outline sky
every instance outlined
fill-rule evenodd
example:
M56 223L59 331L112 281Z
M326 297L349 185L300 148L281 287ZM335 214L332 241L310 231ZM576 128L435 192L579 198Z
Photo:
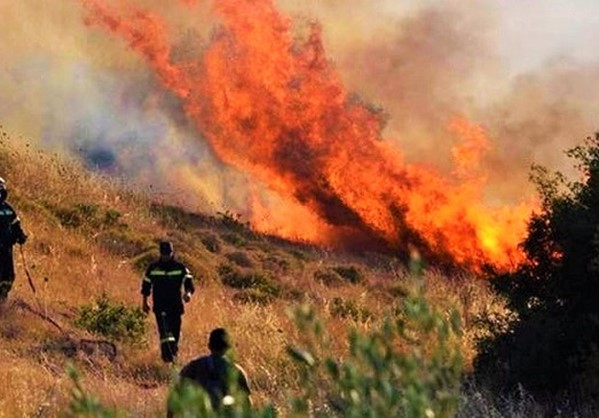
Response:
M499 21L500 45L502 53L507 57L514 72L520 72L533 69L542 65L548 60L570 57L581 60L596 60L599 56L599 49L596 44L599 39L599 2L592 0L495 0L491 2L499 13Z

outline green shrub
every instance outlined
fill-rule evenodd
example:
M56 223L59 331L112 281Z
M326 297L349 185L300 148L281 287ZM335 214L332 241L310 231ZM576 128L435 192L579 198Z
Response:
M402 319L387 318L381 326L366 334L354 330L349 337L349 353L343 361L329 354L330 339L312 309L305 306L295 313L296 321L305 339L304 348L290 347L289 352L302 368L302 393L292 401L294 412L300 416L387 417L453 417L457 409L461 374L463 367L459 344L460 328L457 313L453 312L449 318L428 304L422 290L417 290L404 300Z
M145 272L151 263L157 260L156 252L153 250L149 250L143 253L136 257L133 261L133 267L139 272Z
M116 210L112 209L107 209L104 215L103 224L107 227L124 226L119 221L121 217L121 213Z
M135 344L140 344L144 343L146 329L145 316L141 310L137 307L132 308L112 301L103 293L93 304L81 306L78 310L78 316L75 321L75 325L92 333L101 335L110 339L118 341L123 341Z
M201 238L201 241L205 248L209 251L213 253L220 253L221 249L221 245L219 240L218 239L215 235L210 234L205 236Z
M103 212L99 205L90 203L78 203L70 207L57 207L51 204L46 205L51 212L56 216L61 225L74 229L81 228L86 229L105 230L117 228L122 229L128 228L126 224L120 222L121 213L113 209L108 209Z
M210 223L206 216L200 214L189 212L180 207L158 203L153 203L150 207L150 213L160 219L161 223L170 229L175 230L181 229L186 230L190 230L204 227Z
M282 285L281 297L287 300L294 301L302 301L306 299L307 295L305 289L299 288L294 287L289 285Z
M221 237L224 241L232 245L237 248L241 248L245 246L247 244L247 240L244 237L237 233L226 233L228 234L223 234Z
M99 209L97 205L91 204L77 204L73 207L67 208L57 208L53 211L62 225L66 227L77 228L94 220Z
M519 319L502 328L501 322L492 327L497 331L491 340L481 345L476 363L477 369L482 376L491 376L493 381L504 390L523 384L528 391L555 393L566 388L587 371L587 360L593 356L599 340L599 322L596 317L599 300L598 274L599 268L599 133L593 138L588 138L585 144L569 151L568 155L575 159L575 167L580 170L580 181L567 181L561 173L553 173L542 167L534 167L532 176L538 188L542 203L541 212L533 214L529 222L527 236L522 244L527 259L513 273L493 276L492 283L496 291L507 299L509 310Z
M289 252L293 257L300 261L309 261L309 257L310 258L305 252L295 249L291 249Z
M334 287L343 284L343 280L338 273L331 269L326 269L324 270L318 270L314 272L314 279L329 287Z
M236 252L229 253L225 255L225 259L226 258L230 261L241 267L252 267L253 263L249 256L244 252L240 251L236 251Z
M71 401L69 407L69 411L63 415L69 418L118 418L127 416L125 413L114 409L105 407L96 397L86 391L82 385L78 374L74 368L70 368L67 372L73 382L74 386L71 390Z
M405 286L401 285L391 285L387 290L388 294L392 297L397 299L406 297L409 293Z
M248 272L244 272L227 264L219 266L218 271L221 278L221 282L225 285L237 289L252 289L273 297L279 296L281 292L281 286L266 275L262 273L252 271Z
M239 232L249 230L249 223L241 221L241 214L231 212L230 210L226 210L223 212L221 211L217 212L217 216L221 224L227 228L231 230Z
M356 267L352 266L347 267L343 266L338 266L333 268L333 272L334 271L345 280L350 283L355 284L361 283L364 279L362 274Z
M264 269L274 272L275 274L278 273L284 274L290 271L291 267L291 263L288 258L281 255L273 254L265 254L261 259L262 265Z
M255 289L246 289L238 292L233 296L233 300L245 304L252 304L265 305L271 302L274 298L273 294L263 292L263 291Z
M329 308L331 315L338 317L346 318L350 318L356 321L364 322L373 317L371 312L367 309L351 299L345 300L339 297L334 297Z

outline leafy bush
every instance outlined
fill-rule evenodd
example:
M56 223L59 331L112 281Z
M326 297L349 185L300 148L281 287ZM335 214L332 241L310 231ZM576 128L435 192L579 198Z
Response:
M104 293L98 298L94 304L89 305L85 305L79 308L78 316L75 321L75 325L92 333L99 334L110 339L118 341L123 341L135 344L140 344L145 342L144 338L146 330L145 316L141 310L137 307L131 308L119 303L112 302Z
M350 318L356 321L365 322L373 316L371 312L367 309L360 305L352 299L346 300L341 299L343 298L334 297L329 308L331 315L344 318Z
M181 207L163 204L161 203L152 203L150 206L150 213L159 218L162 224L173 230L183 229L188 230L204 227L210 224L209 219L204 215L187 211Z
M356 267L352 266L347 267L345 266L339 266L332 268L336 273L348 282L353 284L357 284L362 282L364 278L362 274Z
M492 375L498 385L512 387L522 382L528 390L554 392L567 386L586 371L588 359L596 349L599 338L599 322L596 317L599 304L599 165L599 134L592 138L588 138L585 144L568 151L582 175L582 181L568 182L561 173L551 173L543 167L534 167L533 178L539 190L542 201L542 210L531 218L523 247L527 260L514 273L495 277L492 282L496 290L507 298L509 307L518 317L505 332L499 332L494 339L483 346L477 361L478 372Z
M224 212L220 211L216 213L222 225L231 230L239 232L249 230L249 222L244 222L240 219L242 218L241 214L231 212L230 210L225 210Z
M294 412L302 416L387 417L395 416L408 417L450 417L455 413L458 403L459 387L462 368L462 359L459 349L459 319L455 311L447 318L428 304L422 291L418 290L403 301L403 314L401 318L387 318L379 328L365 334L353 330L349 337L349 352L347 358L341 360L328 354L329 339L313 310L305 306L295 314L299 328L306 337L305 346L301 348L291 347L288 352L302 365L302 394L293 400Z
M236 252L229 253L224 256L230 261L241 267L252 267L253 263L249 256L245 252L239 251L234 251Z
M211 234L205 236L201 238L201 241L205 248L209 251L213 253L219 253L221 250L221 245L217 237Z
M273 254L265 254L261 259L263 268L272 272L275 274L284 274L290 271L292 265L289 259L283 255Z
M265 305L273 301L274 297L272 294L266 293L260 290L252 289L246 289L238 292L233 296L233 300L240 303L245 304L252 304Z
M224 241L238 248L244 247L246 245L247 241L244 237L237 233L230 233L226 234L223 234L221 237Z
M64 415L69 418L79 418L83 417L90 418L117 418L127 416L123 413L114 409L105 407L96 397L86 391L81 383L80 378L77 372L74 368L71 368L67 371L75 386L71 390L71 400L68 413Z
M281 292L281 286L266 275L262 273L253 271L248 272L244 272L227 264L222 264L218 269L221 280L224 285L237 289L252 289L261 292L261 293L275 297L279 296Z
M132 263L135 270L139 272L145 272L151 263L156 260L155 251L148 251L140 255L135 258Z
M343 280L338 273L331 269L326 269L322 270L318 270L314 272L314 278L326 286L330 287L334 287L339 285L343 283Z
M126 224L119 222L121 216L120 212L113 209L108 209L103 212L97 204L82 203L78 203L70 207L50 207L50 208L63 226L74 228L91 228L97 230L101 229L120 228L127 228Z

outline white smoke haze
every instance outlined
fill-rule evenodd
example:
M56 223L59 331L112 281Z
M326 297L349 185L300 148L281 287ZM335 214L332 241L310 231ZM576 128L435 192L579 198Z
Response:
M152 193L169 196L171 202L202 210L212 210L223 206L225 198L230 199L228 176L240 176L217 162L208 148L188 124L179 108L180 104L167 92L162 89L140 58L130 52L120 43L84 25L81 10L74 1L60 5L26 0L18 3L3 4L0 8L8 20L0 48L0 87L4 93L0 105L0 119L8 130L49 147L80 156L91 166L133 181L140 187L151 188Z
M383 108L390 118L383 136L400 149L409 161L428 163L448 171L453 137L446 129L451 118L462 115L481 125L489 135L493 148L485 160L490 182L488 201L500 204L517 202L533 189L528 182L529 167L534 161L561 170L569 166L562 152L597 130L599 89L594 82L599 74L597 58L584 55L597 32L586 29L578 40L576 28L557 26L556 12L539 14L542 2L456 1L333 0L281 1L277 3L292 16L321 21L329 58L334 61L350 91ZM128 180L191 209L214 211L226 208L245 213L251 193L257 189L268 204L277 205L277 199L245 175L221 164L184 116L178 101L163 89L139 56L129 51L122 41L96 28L85 27L80 6L76 1L50 2L24 0L0 4L3 26L0 45L0 122L12 133L85 159L89 165ZM210 3L202 0L193 9L174 2L138 0L134 3L166 16L175 43L174 58L178 60L201 54L217 21L209 15ZM587 1L574 1L556 6L569 24L582 23L597 8ZM532 49L531 55L516 49L516 41ZM559 40L559 49L551 50L551 39ZM521 27L510 23L516 15ZM526 37L526 24L530 23L530 37ZM506 43L514 43L514 52L506 47Z

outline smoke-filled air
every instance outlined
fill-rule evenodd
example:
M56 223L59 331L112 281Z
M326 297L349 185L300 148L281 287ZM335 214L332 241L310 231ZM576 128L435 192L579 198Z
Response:
M3 42L0 51L4 63L0 83L7 97L0 105L0 119L7 128L79 157L88 165L194 210L230 210L243 215L257 231L322 245L388 251L406 255L415 250L434 261L479 270L486 264L507 271L523 258L517 245L526 233L526 222L536 205L527 174L532 162L563 166L562 150L593 131L590 110L583 109L582 100L599 92L582 86L598 71L593 65L556 61L519 75L510 74L497 47L497 10L489 3L427 2L426 6L408 2L401 9L384 0L357 1L350 7L346 1L301 2L265 0L178 1L88 0L52 2L52 6L30 0L0 7L8 17L10 42Z

